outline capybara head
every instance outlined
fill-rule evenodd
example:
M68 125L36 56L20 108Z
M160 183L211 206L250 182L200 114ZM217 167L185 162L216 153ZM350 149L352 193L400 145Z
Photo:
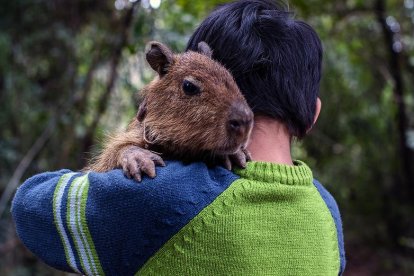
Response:
M209 153L213 155L223 155L232 154L246 146L253 125L253 114L237 86L231 74L221 65L211 59L212 51L206 43L202 42L198 45L199 52L188 51L182 54L175 54L166 46L158 42L150 42L147 47L146 58L151 67L158 73L157 77L142 90L144 99L140 106L137 116L143 127L144 138L148 144L161 147L164 152L176 155L196 156L202 153Z

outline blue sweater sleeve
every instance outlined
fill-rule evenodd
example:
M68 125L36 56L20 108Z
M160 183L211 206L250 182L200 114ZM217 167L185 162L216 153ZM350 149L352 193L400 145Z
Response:
M345 254L344 241L342 223L340 212L336 202L332 195L325 189L321 183L314 179L314 185L317 189L321 196L330 211L335 223L337 232L338 243L340 255L340 270L339 275L342 275L345 269L346 263Z
M61 270L73 272L73 269L66 263L65 258L64 249L61 243L60 238L55 226L52 210L53 198L55 188L61 176L72 172L68 170L62 170L55 172L47 172L29 178L17 191L12 204L12 213L15 221L17 233L19 237L27 247L35 254L39 256L43 256L43 260L49 265Z
M166 167L157 169L157 177L154 179L144 178L141 184L124 177L121 170L115 170L105 173L90 173L86 174L76 173L66 170L39 174L27 180L18 190L12 203L12 212L18 235L28 249L48 264L60 270L71 271L89 275L132 275L167 241L239 177L220 167L209 169L202 163L194 163L186 165L180 162L168 162Z

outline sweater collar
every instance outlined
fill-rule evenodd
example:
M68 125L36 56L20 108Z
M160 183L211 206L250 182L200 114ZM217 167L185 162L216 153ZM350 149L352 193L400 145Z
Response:
M251 180L262 182L275 183L286 185L308 185L312 184L313 178L312 172L310 168L303 162L298 160L294 160L294 165L288 165L265 162L253 161L247 163L247 167L244 169L236 169L236 173L241 177L246 179Z

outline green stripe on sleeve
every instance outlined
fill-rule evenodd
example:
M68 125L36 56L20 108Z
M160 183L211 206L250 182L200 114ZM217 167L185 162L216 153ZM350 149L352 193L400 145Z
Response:
M86 177L84 184L84 188L82 193L81 196L81 211L80 215L81 215L80 219L82 230L86 237L86 245L91 253L92 255L92 264L94 268L95 273L98 273L98 275L104 275L104 272L101 266L98 255L95 248L89 229L87 225L86 212L86 205L88 193L89 185L89 179Z
M61 176L55 189L53 197L53 207L54 223L61 239L63 246L67 263L75 272L80 273L80 271L77 266L73 251L70 244L68 234L64 228L63 223L61 211L62 199L64 191L70 179L76 173L69 173Z
M104 273L101 266L87 225L86 214L86 205L89 185L88 174L87 174L75 179L69 188L67 210L67 224L71 234L72 239L74 242L84 273L88 275L104 275Z

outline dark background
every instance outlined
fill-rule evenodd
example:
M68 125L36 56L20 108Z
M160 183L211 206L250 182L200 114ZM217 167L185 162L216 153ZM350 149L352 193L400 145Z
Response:
M16 236L10 214L10 201L16 188L27 177L40 172L62 168L81 169L91 152L95 151L106 134L124 127L136 112L134 93L154 77L143 57L144 44L151 40L163 41L177 51L182 51L191 33L202 19L219 1L194 0L190 1L156 0L148 1L60 0L0 1L0 275L54 275L63 274L44 265L22 246ZM297 17L305 20L317 30L324 44L324 72L320 94L323 106L318 124L304 141L294 143L293 157L306 161L314 170L315 175L337 199L343 216L348 263L346 275L414 275L414 68L414 0L351 0L343 1L313 0L293 0L288 4Z

